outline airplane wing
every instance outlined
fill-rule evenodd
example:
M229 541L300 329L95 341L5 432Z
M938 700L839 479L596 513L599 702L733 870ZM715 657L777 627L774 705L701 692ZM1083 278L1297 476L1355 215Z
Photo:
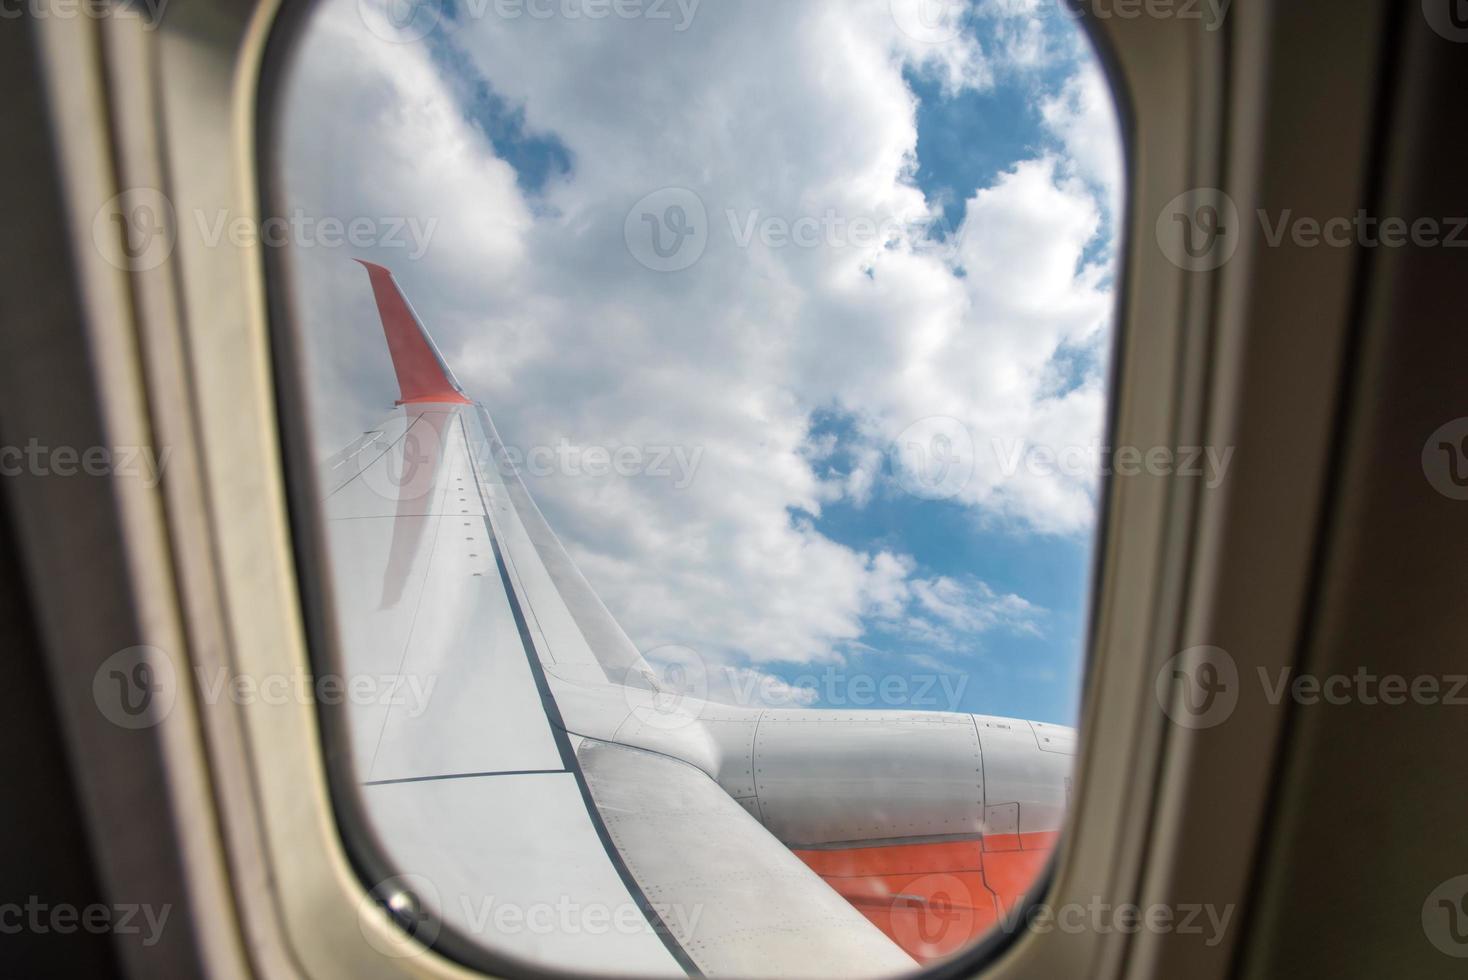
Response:
M628 975L891 976L948 951L994 922L1004 897L986 881L984 853L1028 855L1027 872L1003 872L1011 905L1052 845L1068 792L1068 729L934 712L829 712L720 705L666 687L575 567L522 483L487 411L465 394L388 270L364 261L401 391L394 414L325 463L322 484L344 680L376 678L388 694L378 699L352 699L347 713L352 767L372 830L398 870L418 883L415 897L444 929L545 967ZM969 912L967 929L935 939L929 926L938 893ZM961 883L938 889L935 873Z

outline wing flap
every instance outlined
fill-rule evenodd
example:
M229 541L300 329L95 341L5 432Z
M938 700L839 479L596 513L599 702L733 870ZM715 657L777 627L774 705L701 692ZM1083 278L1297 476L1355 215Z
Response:
M496 952L569 971L639 977L679 977L687 975L643 914L639 898L631 893L608 857L573 773L507 774L367 786L362 790L370 817L390 849L396 871L435 918L454 932Z
M856 977L892 976L912 970L916 965L876 927L760 825L758 821L702 771L679 760L634 748L587 739L582 741L576 756L609 834L631 874L654 907L662 909L664 925L699 970L707 976Z

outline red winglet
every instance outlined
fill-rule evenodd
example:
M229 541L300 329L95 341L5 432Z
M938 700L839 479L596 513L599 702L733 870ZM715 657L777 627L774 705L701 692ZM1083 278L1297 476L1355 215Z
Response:
M400 390L399 404L432 402L469 404L453 374L448 368L430 337L387 268L361 259L356 259L368 272L387 343L393 362Z

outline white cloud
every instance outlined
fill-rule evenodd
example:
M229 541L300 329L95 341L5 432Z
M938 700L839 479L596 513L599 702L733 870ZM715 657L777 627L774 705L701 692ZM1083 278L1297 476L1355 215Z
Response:
M1103 199L1111 216L1119 215L1124 191L1122 147L1117 136L1118 123L1109 87L1098 63L1086 62L1065 84L1061 91L1045 99L1041 105L1042 116L1047 126L1062 142L1066 155L1078 175L1103 190Z
M487 405L511 444L677 446L702 452L695 478L684 488L664 479L554 475L526 480L579 565L638 645L688 644L719 664L838 661L876 623L896 622L941 646L989 629L1033 630L1041 611L977 582L924 578L912 558L891 550L858 551L824 537L809 518L837 499L861 506L894 489L883 467L888 444L914 420L939 415L960 419L976 437L975 474L957 499L980 518L1030 532L1077 534L1093 520L1093 481L1006 472L989 444L996 437L1062 445L1099 437L1103 398L1098 371L1062 379L1053 361L1058 350L1095 351L1112 304L1103 269L1081 261L1102 220L1089 180L1106 181L1090 91L1067 88L1043 108L1060 149L1020 163L969 199L955 253L934 249L922 229L937 213L915 185L916 109L903 70L936 72L948 89L991 85L995 71L1022 68L1039 58L1024 15L990 52L963 38L948 45L920 44L894 27L887 1L703 4L687 32L649 21L477 20L461 24L451 40L536 133L555 134L575 160L572 174L528 198L492 145L456 106L426 43L389 45L363 30L354 0L331 0L320 8L292 91L283 148L288 199L323 214L437 215L441 223L424 259L411 263L384 249L371 256L393 268L465 385ZM325 451L379 418L394 389L363 276L343 253L313 249L293 256L319 387L314 421ZM707 252L686 271L660 274L638 266L622 241L628 208L647 193L668 185L696 189L710 217ZM886 242L848 241L821 248L737 243L728 215L736 219L865 218L894 228ZM857 421L850 468L824 480L813 464L833 450L812 435L812 413L833 407Z
M1040 611L1025 599L1013 594L1000 595L985 583L978 581L963 582L944 576L932 579L913 581L912 588L917 607L939 623L960 634L982 633L997 628L1004 628L1017 632L1038 633L1034 620Z
M744 707L806 707L817 702L820 692L811 685L794 684L769 672L743 665L681 645L672 644L646 649L643 654L656 674L662 689L670 693Z

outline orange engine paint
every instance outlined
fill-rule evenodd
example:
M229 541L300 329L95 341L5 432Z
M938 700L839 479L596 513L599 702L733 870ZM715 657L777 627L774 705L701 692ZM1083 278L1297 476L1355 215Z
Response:
M988 932L1027 893L1043 869L1058 839L1057 833L1001 834L970 841L906 844L827 850L794 850L795 854L903 949L922 964L953 954Z

